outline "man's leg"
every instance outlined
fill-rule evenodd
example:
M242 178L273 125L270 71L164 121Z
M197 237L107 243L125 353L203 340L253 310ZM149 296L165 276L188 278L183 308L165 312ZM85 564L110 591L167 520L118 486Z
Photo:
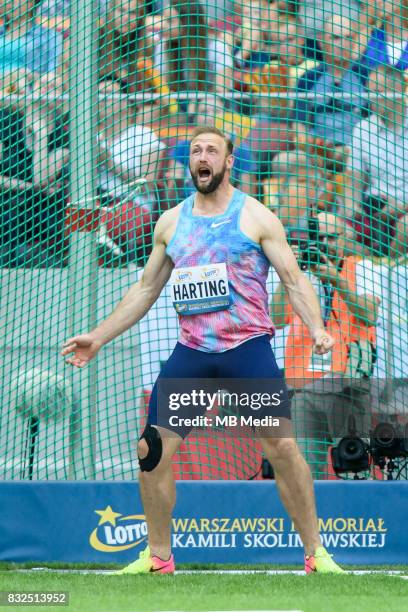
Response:
M156 556L163 560L169 559L171 552L171 518L176 499L176 491L171 461L173 456L177 451L183 439L176 434L157 427L162 442L162 454L158 465L150 470L141 470L139 474L139 482L141 495L148 528L148 538L151 555ZM146 440L142 437L138 444L138 458L143 461L148 456L149 450Z
M176 492L171 460L189 431L181 428L175 429L170 426L169 417L169 393L177 391L184 392L189 390L188 379L208 378L214 375L212 368L211 356L178 343L163 367L153 388L149 403L148 423L138 443L138 455L140 468L139 477L140 490L147 522L149 547L151 556L156 556L165 561L171 556L171 519L176 497Z
M287 437L283 438L269 437L260 438L265 455L273 466L277 485L282 502L291 517L304 545L306 555L312 555L321 544L319 533L312 477L310 470L298 447L294 438Z

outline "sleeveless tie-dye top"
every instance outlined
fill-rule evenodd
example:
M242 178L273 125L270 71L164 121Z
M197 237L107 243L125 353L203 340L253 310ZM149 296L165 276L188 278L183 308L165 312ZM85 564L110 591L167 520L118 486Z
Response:
M266 289L266 281L270 265L260 245L249 238L240 230L240 219L246 196L243 192L235 189L227 210L221 215L210 217L197 216L193 214L195 193L183 202L175 233L166 249L175 266L172 276L173 303L179 314L180 332L179 342L196 350L208 352L223 352L237 346L251 338L266 334L273 336L274 330L268 311L268 297Z

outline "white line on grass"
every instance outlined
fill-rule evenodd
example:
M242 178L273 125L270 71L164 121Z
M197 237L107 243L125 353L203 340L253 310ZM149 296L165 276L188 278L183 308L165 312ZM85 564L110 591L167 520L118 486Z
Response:
M281 569L271 570L229 570L176 570L175 575L250 575L254 574L275 575L305 575L304 570L285 570ZM13 571L23 573L31 573L36 572L70 574L86 574L116 575L115 570L83 569L59 569L40 567L28 569L5 570L0 573L6 573ZM400 575L404 574L404 570L351 570L345 572L350 575L364 575L368 574L387 575L393 575L398 576L404 579L408 579L408 575Z

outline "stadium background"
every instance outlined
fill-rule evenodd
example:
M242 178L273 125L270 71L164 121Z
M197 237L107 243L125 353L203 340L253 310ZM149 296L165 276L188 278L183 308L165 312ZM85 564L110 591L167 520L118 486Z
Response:
M403 144L371 161L371 173L381 177L366 188L351 172L360 141L370 140L356 125L374 113L370 105L385 98L369 80L369 72L385 62L402 70L408 69L408 7L405 2L284 2L250 1L162 2L84 0L31 2L20 0L2 4L0 40L1 226L0 376L3 388L0 421L0 478L6 480L137 480L135 442L144 425L147 399L161 362L167 358L177 338L177 322L166 291L140 324L105 348L96 362L80 373L66 366L58 351L69 334L87 330L108 313L141 272L151 248L152 229L159 214L192 192L186 163L186 142L195 124L213 124L232 135L236 149L234 184L255 196L279 215L288 232L304 228L304 220L320 212L335 213L338 232L346 234L348 251L359 259L359 286L364 293L366 281L381 301L376 329L378 354L372 377L372 424L382 415L403 425L406 412L404 379L408 368L406 227L408 200L399 199L405 179L404 140L406 133L405 95L389 79L385 99L397 101L392 128ZM197 431L184 444L174 463L177 479L262 479L260 447L250 439ZM341 66L356 77L327 95L316 82L330 68ZM283 370L287 328L282 327L272 342ZM334 479L327 446L319 459L321 479ZM366 477L384 479L382 471L374 467ZM271 272L269 284L272 294L279 282ZM378 205L363 205L362 191Z

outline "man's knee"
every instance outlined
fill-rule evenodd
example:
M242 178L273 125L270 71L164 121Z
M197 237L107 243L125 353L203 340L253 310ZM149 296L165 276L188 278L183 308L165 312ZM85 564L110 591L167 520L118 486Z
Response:
M271 460L276 462L280 460L288 461L299 455L299 449L296 442L295 438L270 438L268 439L264 439L264 447L267 451L271 458Z
M159 465L163 452L163 443L159 431L154 427L148 424L147 424L138 443L138 455L140 470L143 472L151 472Z
M139 460L141 459L145 459L148 454L149 451L148 446L145 440L146 439L141 438L138 442L137 448L137 452Z

